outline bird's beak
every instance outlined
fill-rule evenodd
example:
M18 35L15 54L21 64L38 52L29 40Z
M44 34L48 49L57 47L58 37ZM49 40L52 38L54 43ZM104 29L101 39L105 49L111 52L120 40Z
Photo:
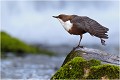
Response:
M58 18L58 16L57 16L53 16L51 17Z

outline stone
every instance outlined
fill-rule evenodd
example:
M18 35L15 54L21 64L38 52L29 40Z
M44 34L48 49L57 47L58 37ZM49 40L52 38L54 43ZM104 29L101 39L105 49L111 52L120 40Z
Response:
M116 61L113 61L108 59L108 57L111 58L110 54L103 51L102 51L95 49L83 48L79 48L77 49L73 49L67 56L59 70L52 76L51 80L54 79L86 79L84 80L89 79L100 79L104 80L111 79L119 79L120 77L119 75L120 71L120 67L118 66L119 64L117 61L118 61L118 57L117 56Z

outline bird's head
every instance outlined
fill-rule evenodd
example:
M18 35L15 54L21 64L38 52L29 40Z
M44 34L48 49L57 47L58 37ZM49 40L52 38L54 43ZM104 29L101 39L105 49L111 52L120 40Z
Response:
M65 22L71 19L72 16L70 15L61 14L57 16L53 16L53 17L61 20Z

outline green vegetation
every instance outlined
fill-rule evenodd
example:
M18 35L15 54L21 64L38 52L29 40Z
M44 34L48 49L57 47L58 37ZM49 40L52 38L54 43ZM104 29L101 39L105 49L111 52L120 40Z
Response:
M1 55L4 53L8 52L19 53L19 54L28 53L41 54L41 53L45 54L52 55L53 53L46 50L41 49L28 45L25 43L16 38L13 37L6 33L2 31L1 33L0 31L1 38L0 36L1 44Z
M88 67L101 65L101 61L93 59L92 59L88 61L87 62L88 66L87 64Z
M120 72L120 68L118 66L105 64L104 65L94 66L91 67L90 70L89 76L86 78L91 79L102 79L100 78L104 76L107 77L109 79L119 79L120 78L119 74Z
M62 65L63 67L67 62L71 61L74 57L79 57L82 56L78 54L80 53L80 54L84 52L76 51L72 50L67 56L64 61Z
M80 57L76 57L76 58L66 64L58 70L52 78L53 79L81 79L83 77L84 73L84 67L86 63L86 59L85 61L84 59Z
M84 59L81 57L76 57L74 58L70 61L68 62L59 69L54 75L51 79L85 79L83 80L92 79L102 79L102 77L106 79L119 79L120 68L118 66L106 64L102 65L100 61L93 59L88 61Z

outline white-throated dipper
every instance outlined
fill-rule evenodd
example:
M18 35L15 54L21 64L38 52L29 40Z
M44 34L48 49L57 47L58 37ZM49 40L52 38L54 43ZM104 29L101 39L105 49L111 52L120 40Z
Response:
M80 38L79 43L77 47L82 47L80 45L81 39L82 41L82 36L83 34L88 32L91 36L95 36L99 38L100 38L102 45L105 45L105 40L102 39L108 39L108 35L106 34L109 29L103 26L96 21L86 16L71 15L70 15L61 14L57 16L53 16L53 17L58 19L66 31L71 34L76 35L80 35Z

